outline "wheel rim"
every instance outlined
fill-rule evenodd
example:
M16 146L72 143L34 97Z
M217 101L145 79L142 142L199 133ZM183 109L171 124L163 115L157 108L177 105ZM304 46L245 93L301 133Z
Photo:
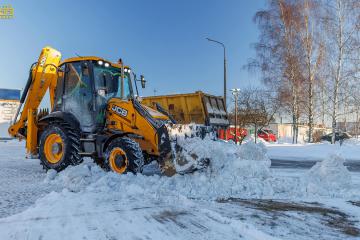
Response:
M44 153L47 160L49 162L53 164L55 164L59 162L62 158L64 153L64 143L60 135L58 134L51 134L46 138L44 146Z
M109 157L109 161L111 169L115 172L120 173L120 174L125 172L127 168L128 162L125 151L123 149L119 148L114 148L111 152Z

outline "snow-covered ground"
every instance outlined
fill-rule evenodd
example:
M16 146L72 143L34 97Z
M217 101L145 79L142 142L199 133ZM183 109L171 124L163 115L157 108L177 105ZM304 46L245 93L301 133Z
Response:
M81 165L68 168L60 173L51 171L47 173L42 170L37 160L25 159L24 143L15 141L0 142L0 239L260 239L360 239L360 174L355 172L351 173L343 166L343 158L335 154L326 156L310 170L288 169L271 169L269 159L266 154L267 149L271 152L274 145L265 147L261 144L248 143L240 147L232 144L192 138L178 141L189 153L211 159L210 166L205 170L187 175L176 175L172 178L156 175L120 175L105 172L90 160L86 160Z
M318 143L310 144L299 144L279 143L267 144L268 152L268 156L272 159L287 160L291 160L298 161L296 160L305 161L307 160L312 161L316 161L323 160L329 154L335 153L339 153L347 160L360 161L360 140L356 139L350 139L352 140L346 140L340 147L340 143L333 145L327 142Z
M0 122L0 139L3 138L8 138L9 136L8 132L9 124L8 122Z

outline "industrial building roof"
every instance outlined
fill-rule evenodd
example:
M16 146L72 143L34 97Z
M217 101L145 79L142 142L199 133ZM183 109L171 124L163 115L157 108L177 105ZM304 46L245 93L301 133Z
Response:
M6 89L0 88L0 100L19 100L20 98L20 90L14 89Z

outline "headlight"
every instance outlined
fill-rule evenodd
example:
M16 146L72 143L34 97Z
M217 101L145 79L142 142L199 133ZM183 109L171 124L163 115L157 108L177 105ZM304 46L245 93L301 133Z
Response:
M109 67L110 65L110 64L106 62L104 65L105 67Z
M99 60L98 63L99 65L103 65L103 61Z

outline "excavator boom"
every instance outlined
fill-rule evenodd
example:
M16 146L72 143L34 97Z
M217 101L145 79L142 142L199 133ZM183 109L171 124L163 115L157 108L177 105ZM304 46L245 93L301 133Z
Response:
M53 107L54 92L56 87L57 73L58 75L57 69L61 59L61 53L50 47L46 47L42 49L39 60L31 66L27 83L21 97L19 107L12 123L8 131L11 136L21 139L26 138L26 149L29 154L37 154L37 110L47 90L49 89L51 104ZM22 108L22 112L20 112Z

